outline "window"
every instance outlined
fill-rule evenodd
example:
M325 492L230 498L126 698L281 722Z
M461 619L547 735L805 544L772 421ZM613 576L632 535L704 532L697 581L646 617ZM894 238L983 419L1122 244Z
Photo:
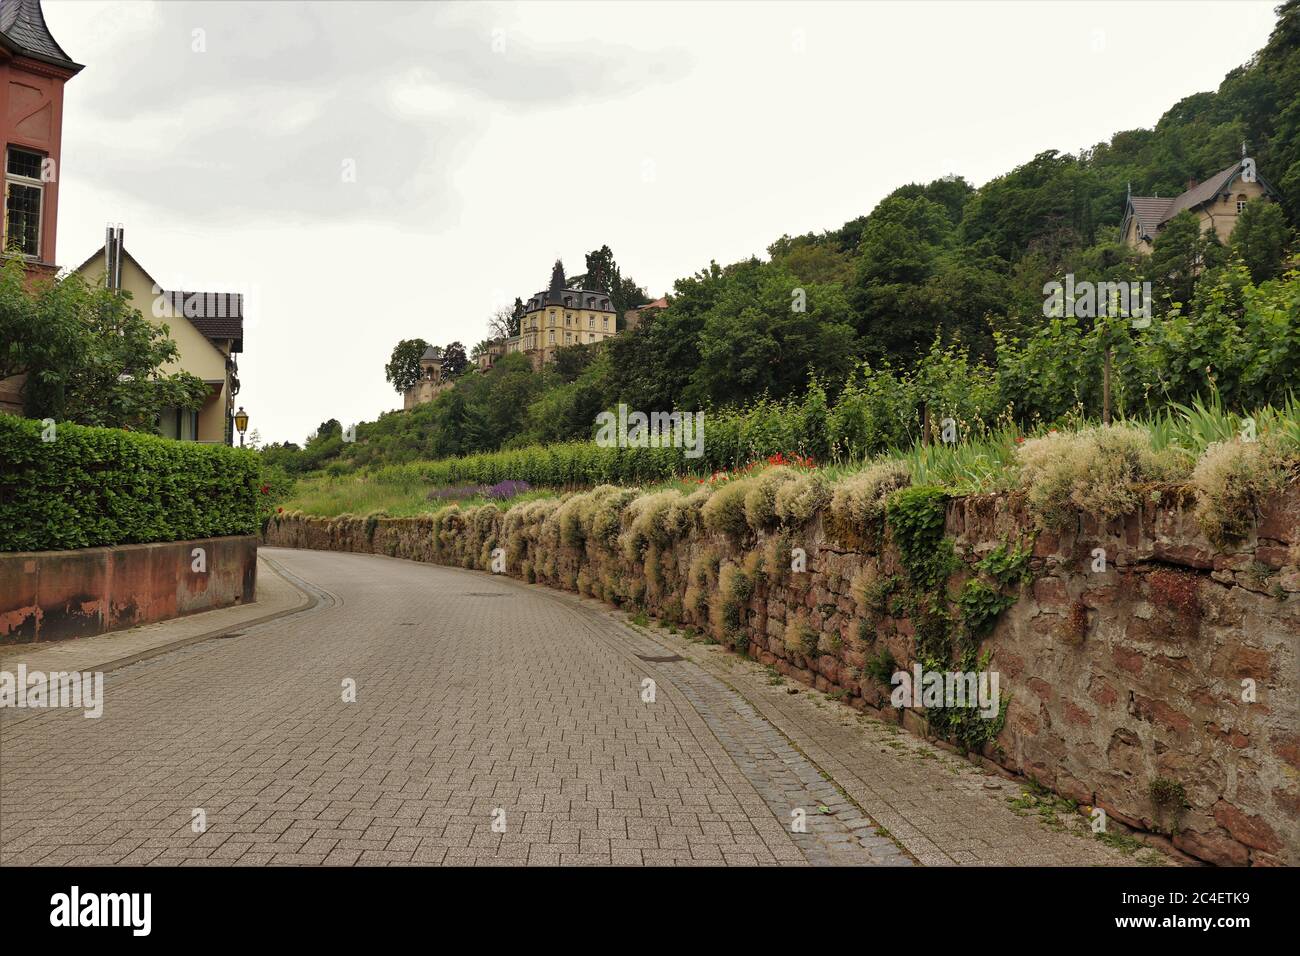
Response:
M5 204L5 228L4 243L6 251L13 249L25 256L35 258L40 255L41 217L43 199L42 166L44 157L37 153L11 146L7 154Z
M589 328L594 330L595 326L595 316L589 316Z
M1243 211L1247 203L1247 198L1244 194L1238 196L1236 204L1237 213L1240 215Z
M604 327L606 331L608 331L609 323L608 317L605 317L603 320Z
M555 337L555 332L553 329L548 332L549 337L548 341L550 345L554 345L556 340Z

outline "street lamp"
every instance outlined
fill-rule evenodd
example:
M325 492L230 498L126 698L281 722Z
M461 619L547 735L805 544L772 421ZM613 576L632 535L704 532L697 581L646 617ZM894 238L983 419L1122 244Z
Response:
M249 416L241 405L236 412L234 418L236 428L240 436L240 447L244 447L244 438L248 423Z

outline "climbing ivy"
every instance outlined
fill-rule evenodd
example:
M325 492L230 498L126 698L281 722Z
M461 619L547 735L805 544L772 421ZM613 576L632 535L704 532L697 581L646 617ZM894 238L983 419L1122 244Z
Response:
M942 488L927 486L914 486L897 491L889 500L887 510L887 523L913 590L933 591L939 589L946 578L956 567L951 540L943 536L948 495Z
M944 535L948 494L938 487L916 486L897 491L888 501L886 523L906 574L906 585L899 597L913 625L915 656L926 671L985 672L993 652L979 650L980 641L991 631L999 615L1016 602L1018 595L1004 593L1028 579L1032 544L1004 542L971 568L975 572L955 599L948 594L946 581L961 566L952 540ZM977 701L962 706L930 707L925 714L931 731L968 751L979 751L1003 730L1009 697L1002 695L996 717L983 717ZM873 668L870 661L865 674L876 678Z

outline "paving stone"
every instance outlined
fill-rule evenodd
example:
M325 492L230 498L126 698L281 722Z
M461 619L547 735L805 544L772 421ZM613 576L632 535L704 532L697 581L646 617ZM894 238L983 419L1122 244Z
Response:
M1027 862L1021 839L1059 863L1116 862L1089 842L1046 833L1007 812L1002 794L955 789L949 769L921 765L874 743L856 722L850 728L765 684L688 643L642 632L596 602L478 573L368 555L266 549L290 573L341 599L253 627L238 638L197 643L106 673L104 717L87 721L80 712L0 710L1 802L0 864L58 865L81 860L120 864L365 865L795 865L906 865L921 862ZM676 646L699 661L646 662ZM194 809L207 813L208 830L200 836L189 830ZM658 684L655 703L643 703L639 690L648 676ZM807 833L791 832L794 809L804 810ZM356 702L342 700L343 681L355 681ZM902 845L876 833L883 824ZM505 833L492 829L504 810Z

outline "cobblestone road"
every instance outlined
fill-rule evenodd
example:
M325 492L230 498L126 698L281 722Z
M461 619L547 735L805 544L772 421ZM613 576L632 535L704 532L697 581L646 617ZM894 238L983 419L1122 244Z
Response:
M484 574L366 555L268 549L264 553L319 592L319 606L233 635L193 645L106 673L104 717L86 720L79 711L0 710L0 864L831 864L910 865L915 862L978 862L979 838L948 855L923 831L930 824L947 835L952 813L969 813L976 834L989 814L1006 863L1039 847L1041 863L1131 862L1106 847L1048 831L1013 815L999 796L908 776L890 792L921 801L923 791L947 789L941 804L910 804L911 821L897 815L896 800L870 816L877 794L862 783L873 771L844 739L844 716L795 713L789 700L760 702L757 690L727 676L717 661L693 662L683 641L653 636L592 602ZM878 829L881 823L909 830L903 847ZM356 702L343 700L347 682L355 682ZM197 810L206 820L202 833L192 825ZM946 819L929 820L938 805Z

